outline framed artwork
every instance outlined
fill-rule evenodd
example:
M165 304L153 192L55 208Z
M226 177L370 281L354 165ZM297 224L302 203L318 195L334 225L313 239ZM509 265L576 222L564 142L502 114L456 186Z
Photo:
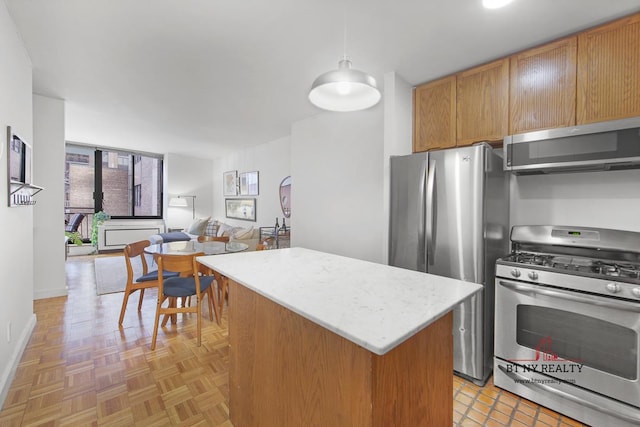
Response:
M237 219L251 221L256 221L256 198L235 198L233 199L225 199L225 214L227 218Z
M259 195L259 175L258 171L253 171L251 172L244 172L239 175L240 187L240 195Z
M236 170L223 173L223 195L228 196L234 196L238 195L237 176L237 171Z

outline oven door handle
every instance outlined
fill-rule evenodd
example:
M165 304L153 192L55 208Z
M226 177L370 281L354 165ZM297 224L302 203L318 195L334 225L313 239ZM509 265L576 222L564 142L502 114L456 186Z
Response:
M567 392L557 389L545 384L533 382L528 378L514 372L509 372L502 365L498 364L498 367L506 376L522 385L532 389L538 389L561 398L566 399L581 406L585 406L597 411L606 413L608 415L620 419L622 419L635 424L640 422L640 418L631 410L627 413L618 409L614 411L586 400L581 399Z
M504 287L514 291L532 296L537 295L543 295L575 302L584 303L609 308L640 313L640 304L618 300L617 299L572 293L562 291L539 286L532 286L520 283L515 283L502 280L498 283Z

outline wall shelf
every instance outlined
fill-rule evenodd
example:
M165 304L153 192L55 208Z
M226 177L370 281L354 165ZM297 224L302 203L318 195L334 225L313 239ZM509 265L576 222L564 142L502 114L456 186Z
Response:
M45 188L31 184L32 176L32 150L31 145L22 140L20 137L13 132L11 126L7 126L7 171L8 193L8 207L30 206L35 205L36 201L32 198L37 194Z
M44 189L44 187L15 181L9 181L8 203L8 207L27 206L35 205L36 201L32 197Z

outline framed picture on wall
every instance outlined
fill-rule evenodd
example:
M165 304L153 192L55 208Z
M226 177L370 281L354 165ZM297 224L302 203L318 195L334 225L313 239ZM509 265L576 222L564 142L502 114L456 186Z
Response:
M239 175L240 187L240 195L259 195L259 175L258 171L253 171L251 172L244 172Z
M234 196L238 195L237 174L237 170L229 171L223 173L223 195L228 196Z
M252 221L256 221L256 198L234 198L232 199L225 199L225 216L228 218Z

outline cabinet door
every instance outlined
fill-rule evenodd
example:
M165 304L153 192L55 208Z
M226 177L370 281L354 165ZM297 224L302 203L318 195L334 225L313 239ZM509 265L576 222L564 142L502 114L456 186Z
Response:
M631 117L640 115L640 14L636 14L582 33L578 35L577 119L577 123L582 124Z
M576 119L576 73L577 37L574 36L513 55L510 59L510 109L509 134L516 134L536 130L552 128L574 126Z
M481 141L501 141L508 134L509 68L509 62L508 57L488 64L468 70L457 75L457 145L462 146Z
M456 143L456 76L451 76L419 86L414 89L414 129L413 152L419 152L433 149L454 147Z

